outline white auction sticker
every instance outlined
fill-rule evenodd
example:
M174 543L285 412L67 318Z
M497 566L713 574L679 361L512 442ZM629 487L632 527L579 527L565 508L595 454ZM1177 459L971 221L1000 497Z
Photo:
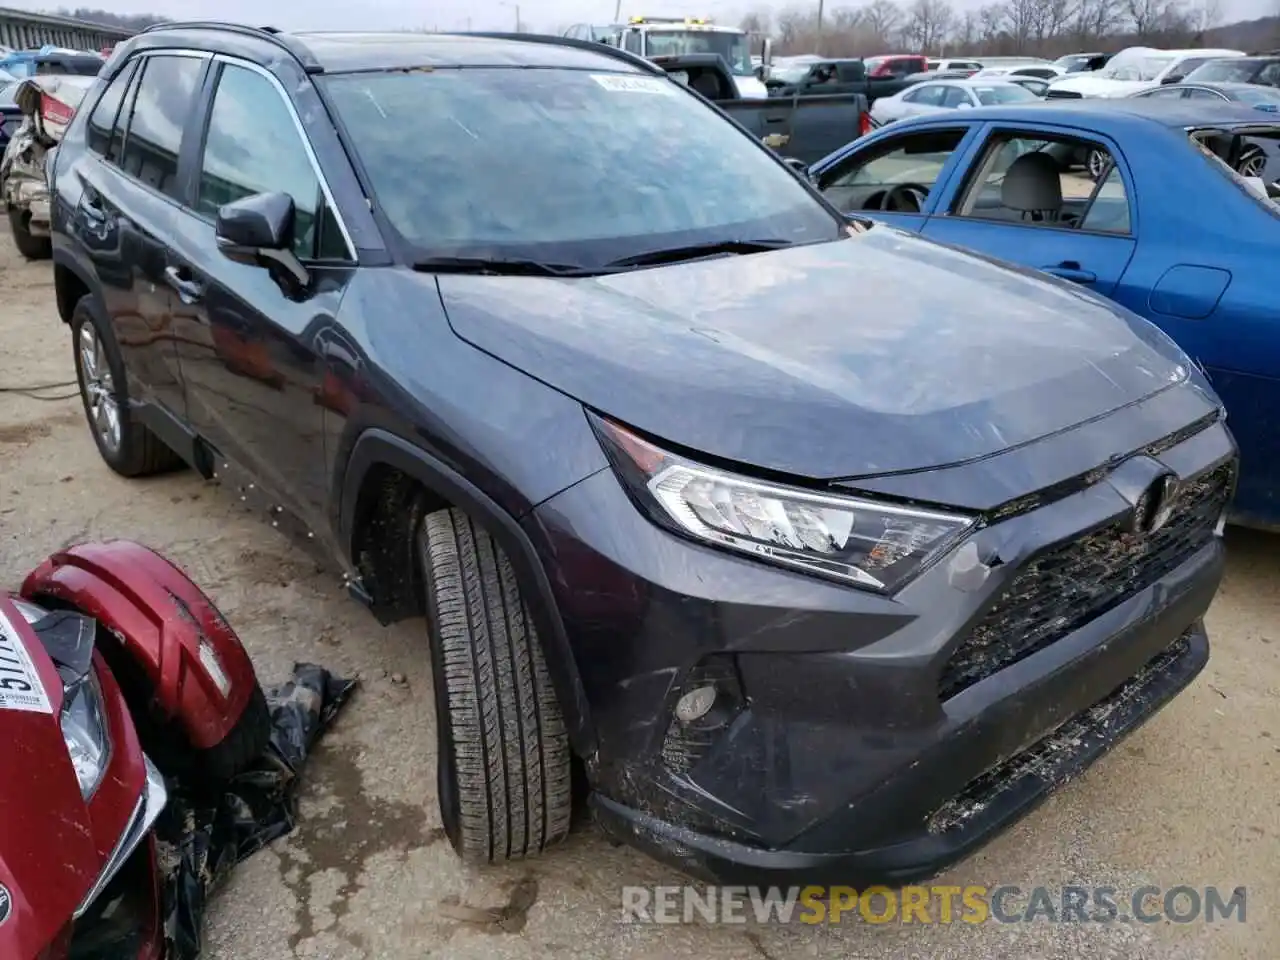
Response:
M9 710L52 714L52 707L36 667L28 651L18 635L17 629L0 607L0 710Z
M676 91L670 81L653 77L619 74L592 74L592 79L602 87L613 92L628 92L647 93L674 96Z

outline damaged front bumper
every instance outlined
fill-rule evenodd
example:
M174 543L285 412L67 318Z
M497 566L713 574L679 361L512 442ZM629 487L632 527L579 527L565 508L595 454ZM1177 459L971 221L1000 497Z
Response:
M590 710L598 751L589 761L595 814L606 832L692 874L720 883L908 883L937 873L1008 826L1156 712L1199 673L1209 656L1202 620L1223 575L1222 518L1236 480L1235 446L1223 424L1216 423L1187 439L1173 435L1158 459L1181 480L1178 504L1165 526L1140 538L1125 533L1134 506L1120 493L1125 466L1028 510L992 520L970 538L991 566L984 580L966 580L950 560L938 563L893 597L871 594L746 560L674 537L643 519L610 472L600 472L541 505L526 523L549 569ZM714 707L690 722L676 717L678 701L713 688Z
M102 871L75 911L73 916L77 921L90 909L150 834L167 802L167 792L163 777L148 758L144 757L145 771L145 785L137 804Z

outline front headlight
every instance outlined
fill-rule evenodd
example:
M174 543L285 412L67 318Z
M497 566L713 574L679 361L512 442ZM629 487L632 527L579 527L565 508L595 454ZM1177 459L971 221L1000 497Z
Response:
M83 796L87 800L93 795L101 781L107 765L110 747L100 689L95 675L91 671L66 689L61 718L61 729Z
M881 592L891 592L919 573L961 539L973 525L973 518L943 512L875 502L857 497L821 493L748 478L672 455L611 422L592 417L617 473L634 497L655 520L686 535L777 563Z

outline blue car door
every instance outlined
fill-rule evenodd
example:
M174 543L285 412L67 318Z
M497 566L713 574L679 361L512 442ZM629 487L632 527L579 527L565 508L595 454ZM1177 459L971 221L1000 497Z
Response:
M924 225L924 236L968 248L1076 282L1102 295L1112 295L1134 252L1137 222L1129 171L1119 150L1108 139L1060 127L993 123L983 131L981 144L968 152L963 171L951 172L958 188ZM1096 182L1088 172L1090 166L1100 174Z
M810 174L819 191L843 213L870 217L904 229L919 232L931 212L935 209L974 138L977 124L961 122L913 125L900 131L887 131L857 143L853 148L815 165Z

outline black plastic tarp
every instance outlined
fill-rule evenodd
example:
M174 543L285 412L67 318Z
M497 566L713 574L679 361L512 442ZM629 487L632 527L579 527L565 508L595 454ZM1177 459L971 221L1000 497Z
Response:
M315 744L354 690L356 681L339 678L313 664L297 664L290 681L266 690L272 723L271 744L255 764L215 794L202 793L186 784L170 783L170 800L155 829L162 873L163 920L167 960L192 960L199 956L203 942L205 909L210 895L227 878L234 866L275 840L291 832L296 824L296 790L304 764Z

